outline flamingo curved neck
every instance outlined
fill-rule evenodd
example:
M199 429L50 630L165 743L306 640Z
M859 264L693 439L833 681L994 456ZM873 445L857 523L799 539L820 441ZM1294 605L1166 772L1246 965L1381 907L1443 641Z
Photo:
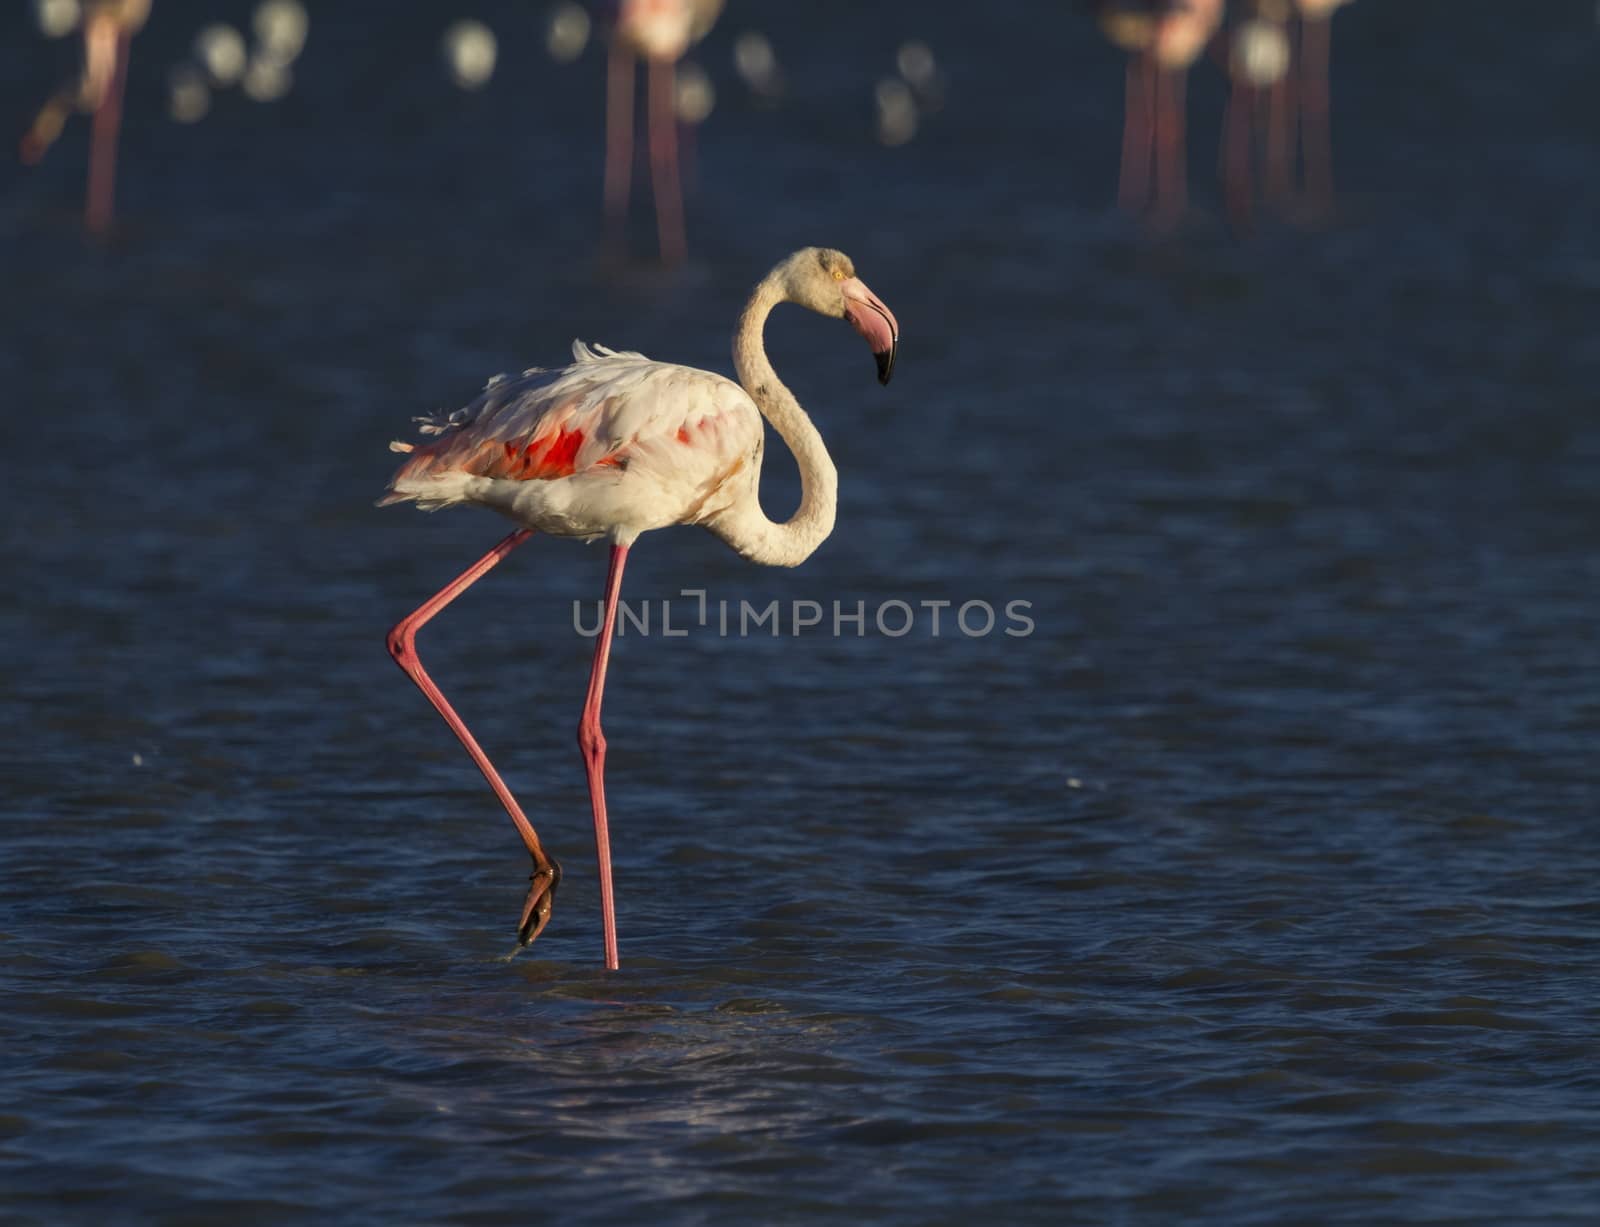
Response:
M765 352L763 337L766 320L775 305L790 300L776 270L757 287L743 313L734 341L734 364L741 384L789 448L798 465L802 489L800 505L790 520L779 524L768 519L760 507L756 483L752 483L749 495L708 527L744 557L765 565L796 566L810 556L834 528L837 496L837 472L818 431L790 391L777 376Z

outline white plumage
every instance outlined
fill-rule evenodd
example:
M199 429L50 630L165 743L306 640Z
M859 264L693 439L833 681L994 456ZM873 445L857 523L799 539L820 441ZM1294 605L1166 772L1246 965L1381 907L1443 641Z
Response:
M413 500L426 511L472 502L493 508L540 532L587 539L608 536L617 544L628 544L642 532L676 523L706 524L756 490L764 437L760 411L738 383L714 373L575 342L572 365L556 370L532 368L517 377L495 376L476 400L456 412L416 419L432 441L417 445L395 442L391 448L412 453L379 505Z

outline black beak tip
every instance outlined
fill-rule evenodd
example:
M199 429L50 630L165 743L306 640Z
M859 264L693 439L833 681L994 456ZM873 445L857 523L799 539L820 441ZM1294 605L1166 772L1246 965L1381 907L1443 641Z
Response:
M881 385L887 386L891 380L898 349L897 342L887 350L874 355L876 360L878 373L878 380Z

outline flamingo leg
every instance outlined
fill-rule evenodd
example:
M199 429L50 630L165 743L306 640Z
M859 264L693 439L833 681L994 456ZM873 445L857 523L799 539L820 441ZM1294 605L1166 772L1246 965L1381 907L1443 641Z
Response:
M518 926L518 947L528 945L542 932L550 917L554 894L561 877L560 866L545 853L533 827L481 747L422 666L415 648L415 635L418 630L517 547L533 535L531 530L521 529L510 534L453 581L393 627L386 642L393 659L426 696L464 746L513 821L535 865Z
M1171 227L1180 221L1187 207L1186 164L1184 147L1186 75L1182 69L1162 69L1157 76L1155 134L1157 196L1157 219L1163 227Z
M1125 117L1118 196L1119 205L1126 213L1137 214L1144 210L1149 201L1153 132L1153 114L1156 70L1153 58L1146 54L1129 57L1126 69L1125 102Z
M1294 156L1292 120L1296 84L1293 79L1294 73L1292 66L1268 88L1265 144L1266 156L1264 188L1267 199L1280 208L1287 202L1292 190Z
M1301 55L1304 79L1301 99L1306 185L1314 208L1321 213L1332 209L1334 189L1332 163L1330 108L1330 58L1331 24L1326 18L1303 21L1301 36Z
M600 882L606 969L615 971L619 965L611 862L603 778L607 744L600 723L601 706L620 587L629 547L618 545L612 548L605 590L603 623L597 639L588 690L578 729L577 739L584 762L593 811Z
M1252 121L1251 90L1241 77L1235 77L1226 106L1223 157L1224 184L1228 213L1236 229L1243 231L1250 229L1252 221L1254 188L1252 164Z
M686 255L682 193L678 157L678 127L676 115L675 66L671 61L651 59L649 63L649 138L653 192L655 200L661 256L665 264L674 265L681 263Z
M104 236L113 219L117 148L131 37L106 20L89 29L88 74L97 98L92 122L90 163L85 214L86 226L95 236Z
M618 39L610 45L608 61L604 197L608 231L612 242L620 245L623 240L631 186L635 64L633 55Z

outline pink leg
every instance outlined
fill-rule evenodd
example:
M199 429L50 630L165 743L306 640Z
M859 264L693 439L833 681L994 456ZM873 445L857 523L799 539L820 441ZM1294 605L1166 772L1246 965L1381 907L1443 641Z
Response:
M608 232L612 241L620 246L623 240L631 186L635 64L631 52L617 39L610 46L608 62L604 195Z
M117 145L131 38L120 32L116 37L113 66L103 99L95 111L92 122L90 165L85 218L88 231L98 236L105 235L113 218Z
M678 162L678 142L675 89L675 67L670 61L650 60L649 65L649 136L653 191L655 199L661 255L664 263L674 265L681 263L686 255L682 194Z
M1291 196L1293 175L1293 114L1295 90L1292 68L1270 87L1267 98L1266 159L1264 186L1266 198L1274 205L1282 207Z
M1129 56L1126 72L1125 99L1125 117L1118 199L1122 211L1137 215L1145 209L1149 201L1152 142L1152 115L1154 99L1155 67L1153 59L1147 55Z
M1157 79L1155 135L1157 190L1157 222L1164 227L1174 226L1180 221L1187 208L1185 145L1185 98L1186 74L1183 70L1161 69Z
M510 534L463 573L390 630L387 641L391 655L434 706L468 752L513 821L534 863L532 881L519 922L518 945L527 945L540 934L549 920L554 892L560 880L560 867L543 850L536 832L482 748L421 665L415 649L415 634L419 629L518 546L532 536L531 530L521 529Z
M593 810L600 881L606 968L615 971L619 965L612 877L603 777L607 744L600 723L601 706L619 593L628 547L613 545L606 584L604 619L596 644L589 686L577 734L579 746L584 760Z
M1223 148L1224 190L1229 216L1237 230L1248 230L1252 221L1254 188L1252 164L1252 91L1242 78L1236 78L1231 88L1226 108Z
M1330 58L1331 22L1324 20L1307 20L1302 24L1301 55L1303 64L1302 113L1306 184L1314 208L1321 213L1332 209L1334 191L1332 161L1330 111Z

